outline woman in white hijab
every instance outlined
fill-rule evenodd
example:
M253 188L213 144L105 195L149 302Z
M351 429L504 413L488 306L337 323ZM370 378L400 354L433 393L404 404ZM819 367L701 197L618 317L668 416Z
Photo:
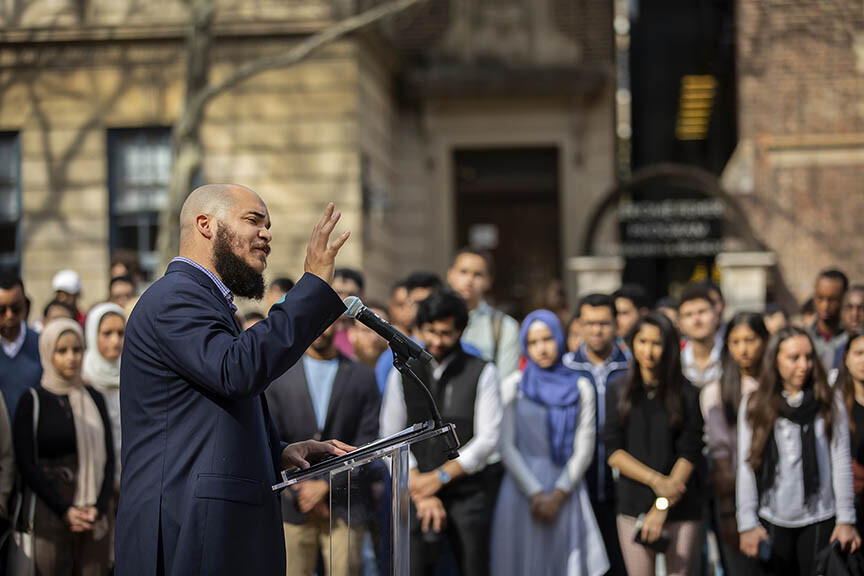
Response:
M80 325L74 320L61 318L46 326L39 340L39 349L43 370L41 387L23 395L18 404L14 420L13 439L18 468L27 486L36 496L34 552L37 574L80 576L101 576L108 573L110 546L106 514L113 487L114 459L110 425L102 395L85 384L80 375L85 341Z
M83 379L99 391L104 397L111 424L115 458L115 490L119 490L120 474L120 454L121 442L119 386L120 382L120 361L125 335L125 314L123 308L113 303L103 303L93 307L87 315L86 324L86 348L83 364Z

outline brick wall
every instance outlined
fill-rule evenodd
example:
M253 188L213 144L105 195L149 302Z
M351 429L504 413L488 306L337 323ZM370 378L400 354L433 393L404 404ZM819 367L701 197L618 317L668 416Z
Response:
M798 301L808 298L816 274L828 265L843 268L853 281L864 281L864 227L860 226L864 208L864 0L818 0L796 1L772 0L738 0L737 7L738 82L739 130L741 144L738 150L750 149L748 163L752 184L733 191L741 200L762 243L777 253L781 278Z

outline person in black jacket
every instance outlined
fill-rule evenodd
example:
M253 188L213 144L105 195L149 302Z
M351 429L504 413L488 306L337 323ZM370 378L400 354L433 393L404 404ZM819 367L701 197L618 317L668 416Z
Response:
M114 457L110 423L103 397L94 389L84 384L81 378L84 338L80 325L72 319L58 319L46 327L40 338L39 347L43 370L42 387L22 396L18 404L14 424L14 445L19 470L26 486L36 495L35 528L35 558L37 574L95 576L108 573L110 548L107 512L114 485ZM34 438L34 417L38 418ZM38 412L34 409L38 395Z
M271 246L270 217L266 204L254 191L239 185L207 184L191 192L181 210L180 255L169 263L165 275L150 286L139 299L128 320L121 361L122 474L116 526L115 572L117 576L277 574L285 573L284 539L279 497L271 490L281 469L310 466L307 457L326 454L342 455L349 446L333 442L304 441L286 446L280 442L264 393L268 386L302 357L304 351L346 308L330 285L336 256L349 232L329 241L340 215L330 203L313 230L306 252L305 272L280 303L272 305L266 319L244 331L236 319L235 297L261 298L265 289L263 276Z
M670 576L694 573L700 540L699 522L702 508L701 484L697 468L701 457L703 421L699 407L698 390L685 379L681 371L678 333L665 315L652 311L638 320L629 334L628 344L633 356L628 374L614 383L607 392L605 437L609 466L621 471L617 489L619 538L628 573L632 576L654 575L656 549L634 541L638 527L640 540L659 548L661 540L669 540L665 553L667 572Z
M380 398L373 370L342 355L333 342L337 324L333 324L313 343L301 360L270 385L265 394L281 441L291 443L308 438L339 438L356 447L377 439ZM310 576L315 572L319 551L323 557L325 573L339 576L360 574L364 528L368 523L372 498L370 489L376 467L369 464L354 471L349 485L347 473L339 474L331 483L322 478L302 482L282 492L282 510L286 549L287 574ZM351 492L349 512L349 487Z

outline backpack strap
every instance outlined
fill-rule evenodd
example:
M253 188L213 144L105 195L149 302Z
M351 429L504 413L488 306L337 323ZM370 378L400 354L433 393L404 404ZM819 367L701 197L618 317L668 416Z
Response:
M492 322L492 326L493 348L491 361L497 365L497 357L502 329L504 313L497 309L493 309Z
M37 437L40 413L40 403L38 393L35 388L30 388L29 391L33 399L33 424L32 428L33 434L34 458L38 466L38 441ZM29 490L29 496L27 514L25 521L25 525L28 532L32 532L34 528L36 495L32 490Z

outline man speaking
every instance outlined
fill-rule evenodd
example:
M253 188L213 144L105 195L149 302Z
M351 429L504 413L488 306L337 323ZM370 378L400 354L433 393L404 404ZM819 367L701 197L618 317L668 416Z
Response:
M346 309L331 287L336 254L347 239L348 232L328 242L340 216L331 203L313 231L306 253L305 274L280 304L273 305L268 318L243 333L235 318L234 296L260 298L264 292L263 274L270 249L270 218L265 204L255 192L238 185L205 185L191 192L181 211L180 256L171 262L164 276L144 292L129 319L121 367L122 476L115 544L116 575L282 575L286 572L279 498L271 490L280 468L309 465L305 458L319 454L344 454L348 447L336 441L322 442L308 441L281 447L264 395L267 386L301 358L306 348Z

